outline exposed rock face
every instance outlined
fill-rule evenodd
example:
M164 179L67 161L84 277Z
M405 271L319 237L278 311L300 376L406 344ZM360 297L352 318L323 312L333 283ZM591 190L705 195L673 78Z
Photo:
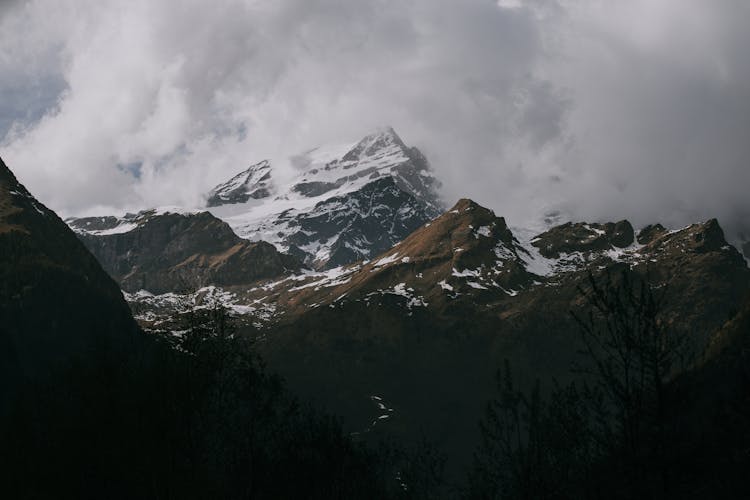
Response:
M0 159L0 380L0 387L10 373L33 374L35 370L49 369L50 363L63 363L96 345L127 343L137 334L138 328L118 286L107 274L98 262L57 215L36 200L17 180Z
M131 292L142 290L157 293L197 289L207 285L239 285L298 271L302 267L295 258L278 252L273 246L265 242L250 242L237 237L228 225L207 212L185 214L168 212L147 211L115 224L107 218L76 219L68 222L75 228L90 228L96 223L103 220L108 224L98 235L83 231L78 235L104 267L120 284L124 290Z
M317 253L318 261L312 261L313 266L331 268L365 259L386 251L431 218L433 214L418 200L398 187L394 178L385 177L367 184L362 189L346 195L332 197L317 204L311 211L293 216L288 225L297 229L285 239L294 253L301 256L306 255L303 249L324 243L328 250L328 254Z
M361 266L347 282L326 293L343 294L350 300L364 299L393 294L414 299L411 304L445 304L464 294L475 295L485 293L509 296L516 293L514 289L532 282L532 276L526 272L519 247L503 218L498 218L490 211L469 200L460 200L451 211L419 228L407 238L377 258ZM301 292L311 297L295 298L295 302L304 303L325 300L311 288Z
M272 168L266 161L213 189L208 198L213 213L225 220L243 238L268 241L300 258L314 268L327 269L373 257L407 236L418 227L443 212L436 190L440 184L432 175L428 162L416 148L407 147L392 129L388 128L363 138L356 144L315 149L291 159L299 174L287 182L274 181Z
M568 223L553 228L537 237L532 244L538 248L543 256L549 258L557 258L564 253L599 251L607 250L613 248L626 248L634 242L634 232L631 224L624 220L619 222L606 224Z
M648 244L656 238L661 236L667 232L667 231L662 225L657 223L658 224L648 225L639 231L637 238L637 242L640 244Z
M746 258L750 259L750 241L743 243L743 253Z
M251 199L262 199L270 196L271 176L271 167L269 161L265 160L251 166L228 181L215 187L208 195L207 203L208 207L212 207L227 204L231 204L244 203Z

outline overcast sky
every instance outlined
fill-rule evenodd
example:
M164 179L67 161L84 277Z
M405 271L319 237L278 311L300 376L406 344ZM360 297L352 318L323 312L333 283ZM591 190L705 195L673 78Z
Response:
M392 125L407 143L421 147L443 181L446 202L469 196L519 225L555 208L575 219L599 220L628 218L638 226L656 220L675 226L714 216L737 232L750 217L750 5L747 0L243 0L42 0L25 2L0 0L0 154L37 198L64 215L102 213L169 204L194 205L208 188L253 162L297 153L318 144L355 140L377 126Z

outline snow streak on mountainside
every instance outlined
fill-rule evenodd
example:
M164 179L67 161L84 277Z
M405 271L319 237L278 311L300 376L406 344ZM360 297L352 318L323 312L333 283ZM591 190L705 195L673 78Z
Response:
M290 159L298 174L289 181L283 182L274 178L272 165L267 161L260 162L213 189L208 196L209 211L224 220L243 238L267 241L305 261L316 268L330 268L372 257L391 247L426 222L440 214L443 209L436 191L440 184L431 173L427 160L417 149L407 147L390 127L367 136L356 144L317 148Z

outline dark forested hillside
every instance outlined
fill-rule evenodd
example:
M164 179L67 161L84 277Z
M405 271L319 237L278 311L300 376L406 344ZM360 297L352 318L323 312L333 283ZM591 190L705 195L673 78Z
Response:
M710 352L696 352L694 340L681 334L664 321L663 295L655 291L637 277L623 274L598 280L591 277L591 287L580 294L589 307L583 316L576 315L584 347L571 370L575 377L565 382L540 376L529 389L518 383L511 359L497 373L495 397L488 402L480 425L481 438L464 494L469 498L746 498L750 492L750 484L745 476L750 460L749 443L750 406L746 346L749 336L747 311L741 312L714 334Z
M97 345L124 346L133 341L138 330L117 283L104 272L97 261L57 215L39 202L19 183L0 159L0 326L2 351L0 355L0 384L5 384L3 394L8 395L16 376L33 375Z
M371 452L349 439L336 419L306 407L290 394L280 379L266 371L247 335L234 332L229 315L222 307L199 311L185 310L177 320L182 326L182 337L146 336L138 329L117 286L59 218L34 199L4 165L0 166L0 495L9 498L382 498L395 495L402 489L396 478L398 460Z

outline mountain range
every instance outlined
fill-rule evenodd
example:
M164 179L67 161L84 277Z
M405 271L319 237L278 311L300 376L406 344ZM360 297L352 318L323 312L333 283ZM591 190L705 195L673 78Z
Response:
M71 312L70 319L106 331L134 329L125 301L142 329L154 335L180 335L184 311L225 307L240 330L256 339L255 348L298 394L342 416L347 431L368 441L390 436L407 443L425 435L448 458L447 467L454 476L469 466L478 437L477 417L494 392L494 373L506 359L514 366L520 384L527 387L536 379L567 381L583 346L574 314L586 314L585 296L593 281L619 274L637 276L659 293L661 322L714 360L739 335L750 295L750 271L741 253L727 241L717 219L671 230L656 223L636 230L628 221L562 223L538 232L509 226L504 218L466 198L446 209L438 195L439 184L425 157L388 127L349 145L314 149L292 158L294 176L282 173L269 161L260 161L208 191L204 208L158 207L134 214L66 219L76 238L54 214L34 199L3 165L3 189L0 200L0 243L14 259L2 269L7 292L2 301L4 317L15 318L10 342L18 359L35 344L56 353L68 340L58 325L42 325L47 313L27 316L29 303L52 303ZM53 230L68 235L31 238ZM117 328L101 325L117 321Z
M636 230L628 221L562 223L540 232L510 227L502 217L466 198L446 210L436 192L440 185L423 154L405 144L390 127L349 145L314 149L291 159L296 175L278 180L272 162L260 161L207 192L205 209L160 208L124 216L70 219L67 223L121 286L139 324L148 331L165 333L179 328L174 321L186 304L203 309L219 303L230 310L239 326L259 337L258 349L296 391L341 415L351 431L369 436L394 435L406 440L423 431L451 456L454 470L468 465L477 433L476 417L492 392L493 373L504 359L510 359L526 383L538 376L565 380L581 346L577 325L570 313L583 309L581 291L592 277L624 272L644 277L657 289L663 290L663 320L702 350L750 297L750 271L741 253L727 241L716 219L670 230L657 223Z

